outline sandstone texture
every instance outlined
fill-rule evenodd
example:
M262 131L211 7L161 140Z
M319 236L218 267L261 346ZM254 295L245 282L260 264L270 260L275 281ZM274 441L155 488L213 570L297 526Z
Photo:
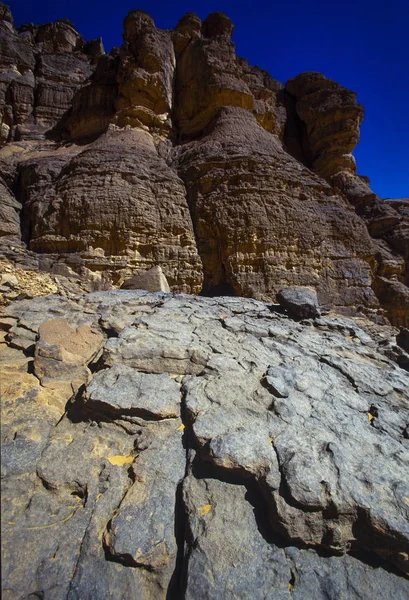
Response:
M84 599L133 597L143 599L239 599L405 600L409 593L409 430L409 373L397 365L396 329L367 320L331 314L301 319L274 305L239 297L208 298L130 290L110 290L65 298L57 294L12 302L0 313L0 357L2 404L2 598Z
M70 21L15 27L9 7L0 3L0 350L2 518L2 596L6 599L82 600L134 598L138 600L407 600L409 588L409 199L382 200L371 190L368 179L357 174L353 153L364 113L354 93L319 73L304 73L283 84L235 53L232 21L223 13L211 13L204 21L188 12L172 30L159 30L146 12L134 9L125 17L122 46L105 53L101 39L85 41Z
M86 42L69 21L15 28L10 10L2 3L0 13L0 170L0 252L13 262L18 260L9 247L24 250L34 268L63 278L84 291L119 288L139 272L160 266L173 292L238 295L273 301L282 287L299 286L314 288L321 306L352 315L362 312L381 322L407 327L409 323L409 216L407 199L383 201L372 192L367 178L357 175L352 152L358 141L364 108L357 103L355 94L319 73L304 73L283 84L235 53L232 21L222 13L211 13L203 22L192 12L182 17L173 30L158 30L149 14L134 9L124 18L123 45L106 53L101 38Z
M376 196L369 186L369 179L356 174L356 163L351 153L359 139L359 126L363 118L363 106L356 104L356 95L318 73L304 73L287 82L285 87L292 99L296 113L303 125L299 133L298 146L293 143L291 151L315 172L325 178L332 186L341 191L364 222L373 240L373 246L377 263L372 286L382 306L386 309L388 317L397 325L406 325L409 306L408 286L409 282L409 222L408 199L385 201Z
M121 287L123 289L140 289L152 292L160 291L167 292L171 291L166 278L160 266L156 266L147 271L141 271L131 278L126 280Z

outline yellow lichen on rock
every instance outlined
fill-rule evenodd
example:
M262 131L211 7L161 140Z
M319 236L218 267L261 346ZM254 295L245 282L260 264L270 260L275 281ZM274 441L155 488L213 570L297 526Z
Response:
M109 457L107 457L107 458L111 465L123 466L127 464L132 464L135 458L136 457L129 454L127 455L117 455Z
M205 505L198 508L198 509L201 515L202 516L206 516L212 509L212 505L208 504Z

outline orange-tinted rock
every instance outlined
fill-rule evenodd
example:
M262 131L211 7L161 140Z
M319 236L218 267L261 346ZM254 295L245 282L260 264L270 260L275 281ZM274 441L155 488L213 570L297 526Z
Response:
M116 101L116 115L114 121L119 126L145 126L162 131L169 131L171 127L170 114L173 104L173 74L175 66L175 57L170 33L156 28L152 19L148 14L142 11L130 11L124 22L124 44L121 49L119 66L117 74L118 94Z
M91 248L103 250L102 256L123 257L129 268L137 270L161 264L170 284L180 291L199 291L201 284L201 263L197 253L191 220L183 184L176 174L159 155L150 134L140 129L127 129L120 131L110 131L74 157L50 157L25 163L21 167L21 186L25 204L23 226L32 250L45 253L67 253L84 252ZM98 265L102 258L98 253L90 262Z
M186 185L198 246L204 269L204 288L207 293L219 293L230 290L239 295L270 298L285 285L307 285L317 288L320 303L347 307L351 310L358 305L377 307L377 301L371 289L371 242L365 227L344 199L327 184L285 153L278 139L265 131L250 112L230 106L221 110L204 136L179 148L179 171Z
M232 21L222 13L212 13L203 22L193 13L187 13L172 31L160 31L145 11L131 11L124 21L124 44L105 55L101 39L85 42L69 21L15 29L9 10L1 7L0 132L3 143L9 142L0 153L0 162L5 183L2 194L3 249L12 235L20 246L18 212L22 204L22 239L39 257L36 263L48 272L63 275L91 290L119 286L138 271L161 266L172 290L198 293L203 286L204 293L231 293L273 300L278 289L289 285L314 287L323 306L337 306L342 312L370 311L382 316L377 294L393 322L408 324L403 291L409 283L409 230L407 205L384 202L373 193L366 178L357 175L353 153L364 111L351 91L317 73L302 73L283 86L266 72L235 55Z
M311 72L302 74L286 82L286 90L296 98L296 107L298 115L306 125L309 146L312 154L312 166L317 173L324 177L346 170L355 173L356 168L355 161L351 153L359 140L359 126L363 119L363 107L356 103L356 94L318 73Z
M85 325L80 326L74 331L65 319L60 318L50 320L41 324L38 334L39 338L36 344L34 363L34 370L43 387L59 391L68 397L77 391L80 386L88 382L91 374L87 366L98 354L105 340L102 334Z
M179 135L183 138L190 137L200 134L216 114L218 109L223 106L237 106L248 109L252 109L254 105L254 99L247 84L243 81L239 64L235 52L234 44L229 40L233 29L230 20L222 13L213 13L204 21L202 27L203 37L192 40L178 58L175 87L176 98L175 115Z

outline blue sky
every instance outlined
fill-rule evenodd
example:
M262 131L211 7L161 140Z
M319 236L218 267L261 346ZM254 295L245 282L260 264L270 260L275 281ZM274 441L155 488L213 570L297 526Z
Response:
M223 10L235 24L234 40L238 55L267 70L275 78L283 82L303 71L319 71L358 93L358 101L365 106L365 120L361 128L361 140L354 153L358 164L358 173L369 176L373 190L382 197L409 197L409 0L326 0L273 0L260 2L223 0L201 2L197 0L140 0L136 3L123 0L8 0L17 25L28 22L41 23L62 18L69 18L86 40L102 36L106 51L122 43L122 22L129 10L140 8L150 13L158 27L167 29L174 27L181 16L191 10L204 19L211 11Z

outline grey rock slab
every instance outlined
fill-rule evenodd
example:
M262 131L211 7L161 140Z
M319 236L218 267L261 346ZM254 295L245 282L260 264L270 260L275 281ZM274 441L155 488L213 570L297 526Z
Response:
M128 593L142 600L150 589L153 598L158 587L155 576L148 573L141 573L118 564L107 562L102 540L104 531L132 482L127 473L134 440L112 424L104 425L102 429L81 423L74 425L65 417L55 429L37 467L38 476L33 479L11 476L3 480L2 488L7 500L7 527L1 531L4 552L3 579L4 589L14 593L16 598L38 595L45 598L65 599L105 597L110 594L114 597L123 597ZM21 560L21 555L30 550L30 560Z
M168 575L169 581L176 562L177 547L175 535L175 515L178 484L183 480L186 467L186 453L182 444L183 431L180 420L160 422L151 427L152 441L148 448L144 449L132 465L134 483L127 492L105 534L105 542L111 555L127 562L133 566L138 566L146 569L165 570Z
M269 395L259 382L257 378L248 374L235 373L230 376L206 376L198 378L184 378L183 391L187 417L191 425L192 432L204 455L216 465L227 470L241 472L249 476L254 476L265 481L267 478L270 488L278 489L280 480L276 455L271 445L268 408L270 403Z
M175 314L159 309L160 313L142 317L134 327L128 327L121 332L118 338L110 338L105 346L104 353L105 363L110 366L116 363L122 363L142 371L154 373L189 374L197 374L203 371L209 357L209 353L207 349L193 332L194 328L183 314Z
M314 320L314 326L321 329L330 331L332 330L341 332L346 336L353 336L363 344L369 346L374 347L376 346L376 342L371 336L355 323L352 320L344 318L332 316L330 317L323 316Z
M315 290L311 288L299 286L290 286L279 291L276 297L280 305L287 309L290 314L300 318L312 318L319 317L321 313L319 308L317 295Z
M252 489L209 478L196 479L190 474L185 480L183 489L187 518L187 532L185 546L185 558L187 566L186 598L192 600L203 599L255 599L270 600L283 599L310 600L374 600L406 599L409 592L409 580L383 569L381 564L375 565L346 554L342 556L322 556L313 550L300 549L293 546L284 547L282 541L274 538L266 525L262 501Z
M285 367L277 367L273 368L269 368L263 381L267 389L277 397L285 398L289 396L291 391L295 384L295 373L291 368Z
M322 361L337 369L355 385L356 389L360 392L373 393L380 396L385 396L393 391L393 382L395 378L392 369L385 369L381 370L374 366L353 361L346 358L330 356L323 355ZM401 379L402 374L398 372L397 380ZM407 379L409 383L409 375Z
M85 400L90 411L95 409L113 416L137 416L148 419L162 419L180 417L180 385L167 374L151 374L141 373L126 365L116 364L110 368L97 373L87 388Z
M84 398L77 396L64 415L67 396L41 386L23 352L1 343L0 362L9 397L3 400L2 438L5 460L2 488L8 493L3 507L7 527L4 588L13 598L39 593L45 598L92 599L102 597L166 598L169 586L174 588L179 566L187 575L187 597L194 598L352 598L399 598L407 596L407 580L359 558L361 551L385 560L406 572L409 552L408 507L409 455L409 376L360 333L356 320L330 316L306 325L253 300L165 295L123 290L89 294L72 301L56 296L11 303L4 315L32 337L44 321L64 317L72 328L103 325L108 335L103 360L94 366L108 368L93 374ZM185 474L186 454L192 451L213 475L193 469L187 478L185 496L188 523L183 566L175 561L183 528L179 491ZM315 546L319 552L289 548L296 544ZM185 430L178 415L181 406ZM348 557L349 547L358 554Z
M291 587L291 595L294 600L305 600L311 598L315 600L405 600L409 595L409 581L375 564L367 563L352 556L347 555L322 557L312 550L301 550L294 547L285 548L286 556L292 566L293 577Z
M98 322L98 316L92 312L86 313L81 305L78 301L70 300L64 297L55 295L37 297L33 299L11 302L7 307L7 316L17 318L19 322L23 323L25 328L37 332L41 324L51 319L62 317L68 321L71 327L77 328L82 325L97 326Z
M162 292L153 293L142 290L107 290L109 291L93 292L85 295L85 300L87 305L98 307L99 310L105 309L109 307L116 307L126 305L132 307L140 305L148 305L155 306L163 302L169 295Z
M134 569L121 563L106 560L106 553L103 543L103 536L108 524L124 497L131 483L125 468L117 466L103 470L99 478L99 492L92 507L92 514L82 541L75 571L71 580L67 599L72 600L93 600L97 598L124 598L131 597L137 600L144 600L148 598L164 598L165 583L159 574L142 569Z
M406 373L387 363L375 360L376 367L371 364L372 347L365 356L355 354L356 360L333 357L321 363L318 353L308 354L308 333L298 324L302 345L297 347L297 330L293 329L291 344L286 346L275 339L263 339L263 344L270 343L270 361L277 364L266 371L271 377L270 385L248 365L243 374L237 369L197 378L185 378L183 385L186 411L194 438L201 451L201 455L223 469L254 476L262 487L267 484L271 491L271 519L279 524L277 529L291 538L341 549L358 537L359 543L381 553L383 544L375 542L380 530L377 519L369 519L371 534L356 531L360 513L372 505L390 516L390 534L383 532L391 545L396 559L407 543L403 501L390 496L387 490L408 478L407 461L403 445L404 415L408 415L404 388ZM370 413L373 394L378 391L388 404L392 402L395 408L385 420ZM267 441L271 439L276 456L268 458L259 442L259 436ZM327 348L338 348L342 339L336 332L327 336ZM356 385L352 375L346 376L341 368L343 364L351 365L360 387ZM387 464L394 452L401 457L392 472ZM259 343L252 336L240 337L241 353L250 338ZM283 489L277 492L280 476L276 472L277 455ZM320 334L315 330L308 329L318 345ZM393 543L399 530L406 541ZM242 330L234 334L227 329L226 336L243 336ZM363 442L367 450L362 452Z
M247 499L248 492L244 486L227 484L213 479L196 479L190 475L184 482L183 491L188 523L188 539L195 543L186 547L187 565L187 583L185 599L190 600L235 600L239 598L243 600L263 600L267 599L290 600L289 583L291 579L291 571L283 550L267 542L260 533L254 514L254 509Z
M38 475L48 489L55 490L67 489L75 493L91 493L91 487L96 485L96 475L111 465L129 468L138 453L134 449L135 439L128 435L119 427L111 423L102 423L98 427L85 422L72 423L66 415L58 425L54 428L38 462L36 470Z

